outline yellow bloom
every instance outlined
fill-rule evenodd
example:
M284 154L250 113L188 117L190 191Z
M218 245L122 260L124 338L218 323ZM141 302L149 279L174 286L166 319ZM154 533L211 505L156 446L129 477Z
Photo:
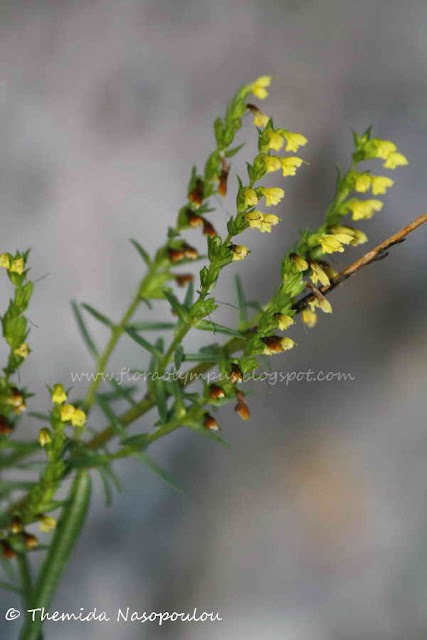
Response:
M87 417L84 411L83 411L79 409L75 409L71 417L71 423L73 427L78 427L76 428L82 427L85 425Z
M285 314L279 313L275 314L275 318L278 322L278 329L282 331L286 331L289 327L295 323L295 322L291 316Z
M353 230L353 237L352 246L358 246L358 245L366 243L368 239L366 234L363 232L359 230Z
M298 152L299 147L303 146L307 144L308 140L305 136L301 134L283 130L283 135L287 142L285 150L289 152Z
M0 254L0 267L2 267L8 269L10 268L10 258L8 254L6 253L2 253L4 254Z
M22 275L23 271L24 273L25 266L23 258L18 258L14 260L13 260L9 268L9 271L13 273L17 273L18 275Z
M233 253L232 260L234 261L238 261L242 260L250 253L249 249L245 246L241 245L232 245L231 247L232 255Z
M387 158L383 165L386 169L394 169L399 166L407 165L409 164L407 158L402 154L397 152L393 152L387 156Z
M319 308L325 313L332 313L332 306L330 302L324 297L319 298L314 298L309 301L309 305L312 312L315 308Z
M271 82L271 76L261 76L250 85L249 86L249 91L259 99L264 99L269 95L266 88L270 86Z
M295 345L295 341L290 338L285 336L280 340L283 351L289 350L293 348Z
M259 110L257 110L254 115L253 122L254 125L261 128L265 127L268 123L270 117L266 115Z
M255 210L245 215L245 219L247 222L250 228L258 229L258 231L261 227L263 220L264 216L262 212Z
M355 180L354 187L355 191L363 193L368 191L371 185L371 177L367 174L356 174L355 176Z
M260 230L262 232L271 232L271 230L272 226L276 226L280 221L281 219L277 216L273 214L263 214L263 219Z
M280 188L273 188L275 187L270 188L262 187L262 193L265 198L265 202L266 206L273 206L278 204L283 198L285 194L284 190Z
M318 319L316 313L310 309L307 308L302 311L301 315L303 323L304 323L307 327L312 328L316 325Z
M62 384L55 384L53 388L53 393L52 391L51 399L53 404L61 404L67 401L67 396L64 388Z
M297 254L292 254L290 257L292 260L295 266L299 272L303 272L307 270L309 266L308 262L301 256Z
M393 186L394 181L388 177L382 176L372 176L372 193L375 195L385 194L387 189Z
M281 162L278 157L269 155L265 155L262 157L267 174L268 173L277 171L281 169Z
M289 156L291 157L281 158L280 162L282 170L282 174L284 177L288 176L292 176L296 175L296 170L302 165L304 161L302 159L295 156Z
M311 262L310 265L312 272L310 278L315 286L319 281L323 286L327 286L331 283L326 273L323 269L319 264L315 262Z
M335 234L326 234L319 237L319 242L321 246L324 253L343 252L344 250L344 245L350 244L352 241L352 236L344 233L337 233Z
M288 350L292 349L295 345L295 343L292 339L285 336L281 338L277 336L270 336L262 339L264 344L263 355L273 355Z
M393 142L376 138L372 138L367 144L368 149L373 151L374 155L373 157L384 159L387 159L389 155L397 150L396 146Z
M30 351L28 346L27 343L22 343L21 345L14 350L14 354L22 358L26 358L28 356L29 352Z
M45 515L40 518L39 525L41 531L44 532L49 532L55 529L57 523L56 519L50 516L46 515Z
M39 433L38 441L41 446L44 447L52 442L52 436L51 431L47 428L42 428Z
M347 201L346 206L352 213L352 220L370 219L376 211L377 212L381 210L383 206L383 202L375 199L363 200L359 200L354 198Z
M246 188L242 189L241 194L243 198L244 206L247 208L251 206L255 206L258 202L258 197L255 190L251 188Z
M268 148L272 150L278 151L283 147L284 141L283 137L279 132L270 130L267 132L268 138Z
M75 411L75 407L70 404L66 404L61 406L60 411L60 415L61 421L65 422L70 421Z

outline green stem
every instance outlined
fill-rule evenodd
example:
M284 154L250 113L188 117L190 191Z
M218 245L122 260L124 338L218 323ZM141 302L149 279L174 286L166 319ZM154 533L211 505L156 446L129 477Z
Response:
M30 567L27 553L23 552L17 556L17 561L19 570L21 585L23 605L25 608L29 606L32 596L32 579Z

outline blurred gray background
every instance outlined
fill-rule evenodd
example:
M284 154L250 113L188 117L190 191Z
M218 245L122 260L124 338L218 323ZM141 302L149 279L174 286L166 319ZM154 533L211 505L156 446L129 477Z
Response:
M280 257L294 239L297 229L318 222L333 194L336 162L344 167L351 151L351 128L360 131L372 124L377 135L396 142L411 164L395 172L396 183L382 212L365 226L371 247L426 209L425 184L427 105L427 6L426 2L309 0L52 0L0 1L0 177L1 251L32 247L33 278L51 274L37 285L31 312L33 353L23 371L23 382L37 393L31 408L43 408L48 400L44 382L70 381L70 372L93 369L70 314L70 298L87 301L117 319L143 269L127 240L133 236L154 250L184 200L190 165L203 163L212 146L211 122L239 86L267 72L275 77L266 109L280 125L306 134L310 142L300 154L312 163L286 182L287 195L278 212L285 219L274 234L244 236L254 251L247 262L229 268L221 283L220 300L234 303L232 281L237 267L250 297L264 300L277 281ZM425 508L427 439L425 419L426 355L426 231L422 228L382 262L372 266L333 294L334 312L309 333L297 327L298 348L271 363L275 370L351 371L354 382L251 386L252 421L243 424L228 406L218 414L229 450L182 430L156 445L151 454L173 474L184 493L175 494L136 460L117 467L126 492L107 510L98 484L94 508L53 606L64 611L129 608L141 611L192 610L220 611L222 623L156 625L74 624L49 626L47 638L159 639L414 640L427 637L427 513ZM111 367L144 366L144 358L125 340ZM0 621L0 635L6 640L17 638L17 624ZM228 216L221 206L210 218L221 229ZM230 323L234 309L224 305L214 318ZM2 610L17 603L13 597L2 594ZM337 264L351 261L364 250L348 252ZM10 289L2 275L2 300L5 305ZM22 428L34 433L39 426L28 420ZM168 318L159 307L153 318ZM148 418L137 429L150 428Z

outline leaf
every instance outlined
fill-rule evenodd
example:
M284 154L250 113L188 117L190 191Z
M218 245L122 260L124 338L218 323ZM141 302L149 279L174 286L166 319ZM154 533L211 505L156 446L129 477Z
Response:
M166 422L168 417L167 412L167 395L164 381L161 379L157 379L153 381L153 385L156 403L157 409L159 414L160 420L164 423Z
M171 306L173 311L177 314L181 321L186 321L188 314L188 310L182 305L174 294L167 290L163 290L164 296Z
M123 425L120 420L103 397L97 394L97 402L107 419L116 432L120 440L128 435Z
M230 158L237 154L245 145L245 143L243 143L239 145L232 148L225 152L225 157Z
M148 254L137 240L131 238L130 241L138 253L145 263L147 267L151 267L151 259Z
M188 285L183 305L189 310L192 307L194 299L194 284L193 280L191 280Z
M89 473L80 471L75 477L70 494L70 498L62 512L60 519L54 533L48 553L42 566L39 578L34 586L32 605L35 608L49 607L61 576L74 548L75 543L83 525L89 506L91 494L91 483ZM27 640L39 640L42 624L40 616L33 620L27 616L21 637Z
M205 362L214 363L218 362L219 358L219 354L214 352L206 352L200 351L197 353L186 353L184 357L184 362Z
M29 411L27 414L28 416L33 417L40 420L44 422L50 422L51 418L49 414L46 414L41 412L33 411Z
M248 322L247 305L245 296L243 288L240 277L236 274L235 278L236 298L237 304L239 308L239 324L244 324Z
M105 503L107 507L111 506L113 499L113 492L110 484L110 480L106 472L106 468L100 466L97 470L99 474L100 479L104 489L105 499Z
M167 485L171 487L178 492L182 492L182 489L176 485L175 481L169 473L161 468L153 459L143 452L138 452L133 455L142 461L146 466L163 480Z
M141 336L135 331L133 329L125 328L126 333L128 334L130 338L149 352L157 359L161 357L161 352L156 349L157 348Z
M241 332L213 322L205 320L199 320L195 326L198 329L206 331L211 331L214 333L219 333L232 336L242 338L246 338Z
M167 330L171 330L175 328L175 323L165 322L139 322L130 324L125 327L135 331L152 331Z
M110 379L109 382L115 390L115 394L113 393L110 394L110 398L111 400L122 399L128 402L134 406L137 404L136 400L131 396L136 390L137 388L134 384L133 386L121 385L116 379ZM105 393L101 394L106 401L110 400L109 399Z
M216 433L206 429L203 426L194 424L188 424L187 427L196 432L208 437L218 443L226 447L230 447L230 444Z
M182 344L178 344L175 350L174 359L175 368L178 372L185 358L184 353L184 348L183 350Z
M107 317L95 309L95 308L88 304L84 303L81 304L82 308L83 308L91 315L97 320L110 328L113 328L114 326L111 320Z
M89 351L94 357L98 357L98 350L89 333L87 329L78 305L74 300L71 304L74 316L81 335L84 342L86 346Z
M121 441L124 446L134 447L138 449L145 448L149 444L151 440L150 438L150 434L146 433L143 433L131 436L130 436Z

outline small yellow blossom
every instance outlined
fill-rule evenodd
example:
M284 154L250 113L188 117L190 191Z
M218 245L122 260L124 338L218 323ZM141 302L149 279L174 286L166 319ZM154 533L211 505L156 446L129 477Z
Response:
M87 417L84 411L77 409L76 408L71 417L71 423L73 427L75 427L79 428L84 426L86 422Z
M323 296L321 297L316 297L314 298L309 301L309 305L311 310L314 311L315 308L319 308L325 313L332 313L332 306L330 302Z
M242 260L250 253L249 249L245 246L241 245L233 245L230 247L233 255L232 256L232 260L234 261L238 261Z
M257 110L254 115L253 120L253 124L257 127L263 128L267 125L269 120L269 116L266 115L259 110Z
M21 345L14 350L14 354L20 357L25 359L28 355L30 350L27 343L22 343Z
M51 398L53 404L61 404L67 401L67 395L63 386L63 385L58 383L54 385L52 393Z
M352 237L351 246L357 246L361 244L366 243L368 239L366 234L359 230L350 227L337 225L331 228L330 231L334 234L341 234L341 233L349 235Z
M8 254L6 253L2 253L4 254L0 254L0 267L2 267L8 269L10 268L10 258Z
M255 210L245 215L245 219L248 224L250 228L258 229L258 231L261 227L263 220L264 214L259 211Z
M315 262L311 262L310 265L312 272L310 279L315 286L319 281L323 286L327 286L331 283L326 273L323 269L319 264Z
M352 220L370 219L376 211L377 212L381 210L383 206L383 202L377 199L359 200L354 198L347 201L346 206L352 213Z
M372 176L372 185L371 183L372 193L375 195L385 194L387 189L393 186L394 182L395 181L385 176Z
M255 190L251 188L243 188L241 192L241 194L245 208L252 207L250 206L255 206L258 202L258 197Z
M39 524L40 530L43 532L49 532L55 529L57 523L56 519L52 517L47 515L43 515L40 519Z
M295 322L292 317L286 314L279 313L275 315L275 319L277 320L278 324L277 326L279 330L284 331L286 331L289 327L295 323Z
M282 174L284 177L288 176L292 176L296 175L296 170L305 162L301 158L294 156L284 158L280 158L280 162L282 170Z
M263 339L264 344L263 355L273 355L291 349L295 346L295 342L290 338L286 336L281 338L277 336L270 336Z
M13 389L11 395L8 400L8 402L12 407L12 409L15 414L19 414L26 410L26 405L25 400L21 393L17 389Z
M365 173L366 174L357 174L353 177L355 177L354 187L355 191L359 192L364 193L368 191L371 185L371 179L370 175Z
M261 76L249 86L249 91L259 99L265 99L268 95L267 87L269 87L271 83L271 76Z
M262 187L262 194L265 198L265 202L266 206L272 206L276 205L284 198L285 192L283 189L275 187L270 188Z
M292 254L290 257L292 260L295 266L299 272L303 272L307 270L309 266L308 262L301 256L297 254Z
M324 253L343 252L345 247L342 245L347 245L351 243L353 239L351 235L343 233L337 233L335 234L326 234L319 237L319 242L321 246Z
M284 142L283 136L278 132L276 131L270 130L267 132L268 138L268 148L275 151L279 151L283 146Z
M280 130L287 142L285 149L288 152L298 152L299 147L303 146L307 144L308 140L304 135L297 133L292 132L285 130Z
M382 159L387 159L390 154L397 151L397 147L393 142L376 138L373 138L367 142L367 147L370 152L372 150L374 154L373 158L374 157Z
M42 428L39 433L38 441L41 446L44 447L52 442L52 436L51 431L47 428Z
M301 315L303 323L307 326L307 327L312 328L316 325L318 319L316 313L310 309L307 308L302 311Z
M282 165L280 160L277 156L265 155L262 157L267 174L268 173L274 172L280 170Z
M402 154L398 152L394 152L388 155L386 160L383 164L384 168L390 169L394 169L399 166L409 165L407 158Z
M18 258L13 260L9 268L9 272L13 273L17 273L18 275L22 275L24 271L25 267L24 260L23 258Z
M60 411L60 415L61 421L65 422L70 421L75 411L76 410L74 406L70 404L66 404L61 406Z

